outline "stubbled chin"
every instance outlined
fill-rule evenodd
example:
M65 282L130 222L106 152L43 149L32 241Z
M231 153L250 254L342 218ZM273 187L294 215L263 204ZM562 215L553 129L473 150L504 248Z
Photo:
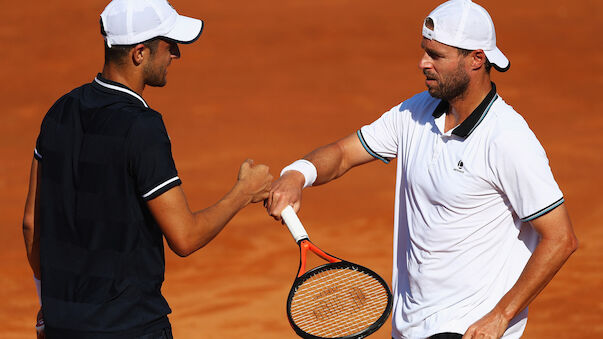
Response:
M440 99L440 98L437 91L434 87L427 86L428 92L433 98L437 98Z

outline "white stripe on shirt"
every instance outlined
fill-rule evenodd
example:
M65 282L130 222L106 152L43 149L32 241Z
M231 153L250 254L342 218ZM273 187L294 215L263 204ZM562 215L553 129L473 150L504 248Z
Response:
M179 180L179 177L177 176L175 177L170 179L159 185L148 192L141 197L145 198L149 196L158 190L171 183L177 180Z

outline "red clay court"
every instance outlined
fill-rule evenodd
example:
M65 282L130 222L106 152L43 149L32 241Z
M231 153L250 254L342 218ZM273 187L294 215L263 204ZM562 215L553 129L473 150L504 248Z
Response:
M425 89L418 67L422 20L440 1L252 0L172 0L179 13L204 19L206 26L198 43L181 47L182 57L170 66L167 88L148 88L143 95L152 107L161 112L171 137L175 161L192 209L200 209L216 201L234 184L239 164L248 157L269 165L275 177L282 167L313 149L355 131L407 97ZM492 73L500 94L524 116L547 151L555 177L562 188L581 246L532 306L525 339L603 337L603 258L601 248L603 242L602 155L603 106L599 97L603 84L603 42L600 35L603 18L603 1L585 0L570 3L560 0L477 1L489 10L496 24L498 45L511 61L511 70L504 74ZM0 317L2 338L33 338L37 298L27 262L21 232L21 220L35 141L43 115L57 98L73 88L92 80L103 64L103 50L98 21L107 0L65 1L37 2L5 1L0 12L0 43L4 48L0 61L2 66L0 132L0 228ZM210 245L185 260L168 252L164 292L173 309L171 317L175 338L296 338L286 319L285 300L297 269L298 249L287 230L268 216L260 203L242 211ZM373 162L328 185L307 190L300 215L315 242L327 251L371 268L391 281L395 165ZM391 338L389 322L371 338ZM363 240L364 246L347 246Z

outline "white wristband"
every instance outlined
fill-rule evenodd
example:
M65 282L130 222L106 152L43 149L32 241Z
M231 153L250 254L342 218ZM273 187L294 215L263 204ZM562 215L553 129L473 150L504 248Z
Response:
M36 287L38 297L40 305L42 305L41 298L41 280L37 279L34 274L34 276L33 276Z
M312 186L317 177L317 172L316 168L313 163L309 161L304 159L296 160L296 161L282 169L280 176L282 176L286 171L294 170L299 172L303 174L305 178L304 188Z

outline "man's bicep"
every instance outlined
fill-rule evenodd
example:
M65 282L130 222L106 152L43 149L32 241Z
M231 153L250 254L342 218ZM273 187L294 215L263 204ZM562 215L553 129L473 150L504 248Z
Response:
M353 133L339 141L343 154L345 161L348 165L347 167L350 168L378 159L374 155L373 156L362 143L360 138L357 133Z
M194 217L189 208L184 192L180 186L175 186L158 196L152 199L147 201L147 205L152 215L159 226L170 247L175 253L180 254L186 246L187 242L188 232L191 228L194 221Z
M34 222L36 199L39 174L38 173L39 163L37 159L33 158L31 166L30 171L29 185L28 192L25 204L23 226L25 228L29 228L30 226L33 231Z
M561 204L561 205L547 213L530 221L530 223L535 230L540 234L542 238L561 240L564 239L571 239L575 237L572 225L565 204Z

